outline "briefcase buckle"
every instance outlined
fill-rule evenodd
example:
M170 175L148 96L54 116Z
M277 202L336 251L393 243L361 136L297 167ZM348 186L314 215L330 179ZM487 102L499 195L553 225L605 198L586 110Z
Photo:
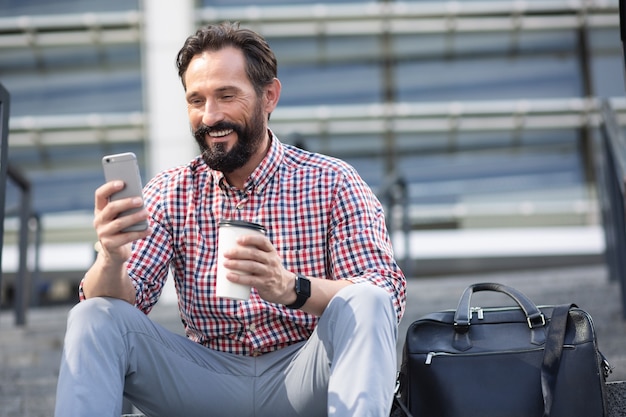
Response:
M532 329L536 327L541 327L546 325L545 316L541 314L536 318L534 319L530 317L527 317L527 322L530 329Z

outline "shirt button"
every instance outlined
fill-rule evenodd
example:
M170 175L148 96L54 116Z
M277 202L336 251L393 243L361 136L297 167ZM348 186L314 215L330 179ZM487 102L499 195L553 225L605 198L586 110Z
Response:
M237 210L241 210L243 208L244 204L245 203L238 203L236 207Z
M249 325L248 329L251 333L252 332L256 331L256 325L253 323Z

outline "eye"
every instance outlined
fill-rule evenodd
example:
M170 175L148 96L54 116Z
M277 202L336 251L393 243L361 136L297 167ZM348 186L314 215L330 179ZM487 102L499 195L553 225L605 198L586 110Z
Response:
M202 99L198 98L193 98L187 101L191 107L200 107L202 106L204 102Z

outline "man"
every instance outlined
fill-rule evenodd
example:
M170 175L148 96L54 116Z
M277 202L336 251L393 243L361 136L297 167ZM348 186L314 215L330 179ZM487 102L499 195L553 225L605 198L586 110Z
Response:
M97 258L80 285L81 302L70 313L57 391L56 417L119 416L124 395L148 416L389 416L395 380L397 326L405 307L405 278L394 260L381 205L353 168L343 162L282 144L268 128L269 116L278 103L281 89L275 56L261 36L234 23L204 27L187 39L176 60L185 94L191 128L202 154L186 165L162 172L144 188L145 210L118 218L119 213L142 204L141 198L108 202L108 197L124 185L113 181L96 189L94 226L100 243ZM225 254L225 267L239 272L227 274L230 281L251 285L253 289L248 302L219 298L215 294L216 251L218 222L224 219L253 221L264 226L268 234L240 237L235 248ZM146 316L159 298L170 268L175 282L180 313L187 337L177 336L150 321ZM126 227L148 217L151 228L141 232L120 232Z

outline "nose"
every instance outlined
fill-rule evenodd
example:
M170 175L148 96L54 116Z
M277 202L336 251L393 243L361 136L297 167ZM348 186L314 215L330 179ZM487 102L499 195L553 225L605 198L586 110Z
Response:
M224 120L224 115L220 108L219 104L214 100L207 100L205 103L202 116L202 123L208 126L212 126Z

